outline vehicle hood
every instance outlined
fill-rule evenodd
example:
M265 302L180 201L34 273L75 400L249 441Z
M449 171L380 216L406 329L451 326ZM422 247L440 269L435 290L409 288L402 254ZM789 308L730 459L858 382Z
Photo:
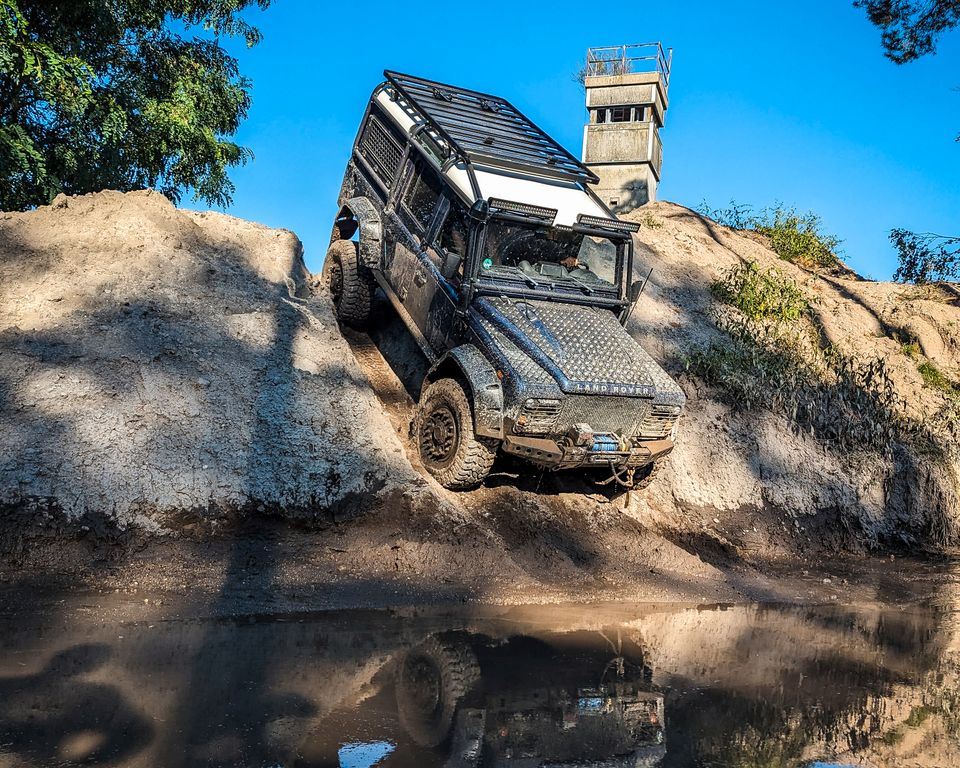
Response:
M653 397L659 402L683 403L684 397L678 386L620 324L614 312L596 307L557 302L510 299L506 297L482 297L473 304L493 337L505 336L518 351L554 379L564 392Z

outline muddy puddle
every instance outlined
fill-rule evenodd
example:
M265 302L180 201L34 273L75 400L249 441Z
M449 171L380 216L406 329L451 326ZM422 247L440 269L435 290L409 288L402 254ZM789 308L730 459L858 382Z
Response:
M154 605L138 613L103 596L71 597L41 611L7 599L0 621L0 766L54 765L219 766L424 766L818 766L829 765L952 766L960 764L960 622L947 587L921 604L805 607L602 605L335 612L184 619L191 612Z

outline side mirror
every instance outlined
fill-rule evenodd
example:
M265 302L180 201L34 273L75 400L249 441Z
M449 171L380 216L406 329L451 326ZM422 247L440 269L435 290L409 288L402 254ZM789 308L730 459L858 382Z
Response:
M475 202L468 211L469 218L479 221L486 221L489 214L489 205L486 200L480 199Z
M446 255L444 259L441 271L442 276L448 281L452 279L457 273L463 260L459 254L453 253L451 252Z
M639 298L645 286L645 280L639 280L632 283L629 290L629 300L631 304L635 303Z

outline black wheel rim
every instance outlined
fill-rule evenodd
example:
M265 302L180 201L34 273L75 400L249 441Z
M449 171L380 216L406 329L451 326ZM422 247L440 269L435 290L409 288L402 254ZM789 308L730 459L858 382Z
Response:
M445 403L435 407L422 421L419 438L421 455L426 465L437 468L442 468L451 462L456 453L459 442L459 429L456 417L452 410Z
M329 270L329 287L335 303L339 303L341 297L343 292L343 269L339 259L335 257L331 257L332 259Z

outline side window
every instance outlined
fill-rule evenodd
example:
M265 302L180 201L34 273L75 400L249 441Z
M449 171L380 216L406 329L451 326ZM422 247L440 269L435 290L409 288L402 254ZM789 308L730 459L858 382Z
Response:
M461 257L455 273L454 282L458 282L463 275L469 239L469 220L466 209L458 199L452 199L446 216L437 236L436 246L447 255L454 254Z
M453 200L439 233L437 241L440 249L447 253L454 253L464 258L466 257L469 232L469 222L466 209L458 200Z
M403 206L423 230L427 230L431 224L440 194L440 183L435 173L418 160L402 198Z

